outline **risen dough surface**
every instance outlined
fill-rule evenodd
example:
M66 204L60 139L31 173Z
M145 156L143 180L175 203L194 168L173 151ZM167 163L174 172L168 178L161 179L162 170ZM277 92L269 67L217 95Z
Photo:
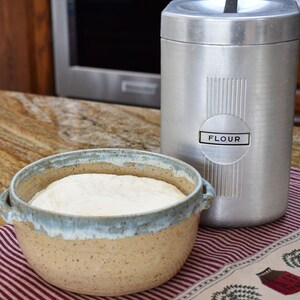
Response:
M185 196L174 186L163 181L149 178L126 175L96 174L79 174L65 177L52 183L45 189L37 193L32 199L30 203L33 206L55 212L75 215L88 216L106 216L130 214L145 212L164 207L177 202Z

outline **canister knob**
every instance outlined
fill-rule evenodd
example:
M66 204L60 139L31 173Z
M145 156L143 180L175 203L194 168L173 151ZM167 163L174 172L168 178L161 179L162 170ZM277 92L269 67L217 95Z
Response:
M238 0L226 0L224 11L224 13L237 13Z

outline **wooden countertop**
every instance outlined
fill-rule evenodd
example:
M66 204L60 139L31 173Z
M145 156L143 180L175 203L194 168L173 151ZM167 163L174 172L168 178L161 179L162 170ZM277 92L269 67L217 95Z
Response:
M68 99L56 97L48 97L12 92L0 91L0 192L7 188L12 178L17 171L28 164L43 157L70 150L104 147L123 147L159 152L160 132L160 110L87 101ZM292 165L300 168L300 127L294 127Z

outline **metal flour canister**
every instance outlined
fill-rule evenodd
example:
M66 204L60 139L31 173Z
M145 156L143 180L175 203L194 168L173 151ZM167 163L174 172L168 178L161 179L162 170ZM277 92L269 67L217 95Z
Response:
M215 188L217 196L210 209L202 218L202 223L211 226L237 227L257 225L273 221L283 215L287 207L293 122L294 102L296 84L298 47L300 30L299 8L294 0L252 1L246 0L234 1L211 0L207 1L173 0L162 13L161 34L161 74L162 78L161 111L161 152L186 161L197 168L200 172Z

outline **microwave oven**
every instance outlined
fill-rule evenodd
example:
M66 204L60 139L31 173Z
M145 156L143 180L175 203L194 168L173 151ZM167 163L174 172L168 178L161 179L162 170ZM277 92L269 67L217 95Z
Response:
M151 107L160 107L160 20L161 12L171 0L52 0L51 7L54 53L56 94L60 96L80 98Z

